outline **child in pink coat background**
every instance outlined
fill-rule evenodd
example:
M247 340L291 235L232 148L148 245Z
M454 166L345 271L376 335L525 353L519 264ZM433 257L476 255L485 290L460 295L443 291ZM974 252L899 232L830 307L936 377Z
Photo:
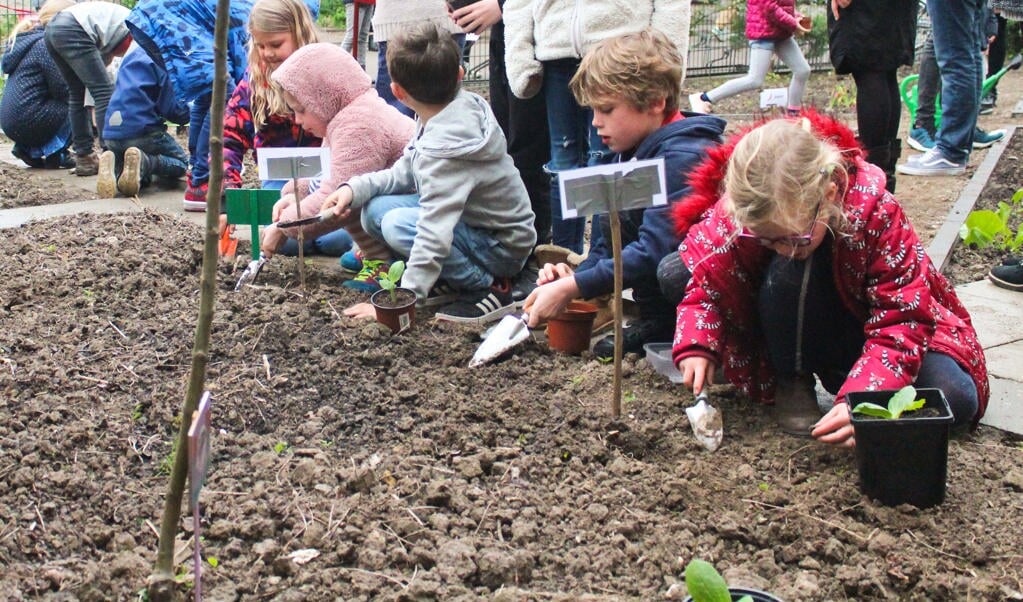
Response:
M414 134L414 122L379 97L366 73L352 56L333 44L317 43L301 47L273 72L272 79L282 87L285 97L295 114L295 121L312 134L320 137L331 152L330 170L318 184L310 185L310 193L301 200L301 216L316 216L327 196L353 176L388 168L399 158ZM360 213L354 212L342 220L305 226L303 232L306 238L318 236L341 226L350 234L363 253L363 269L355 278L344 283L346 287L369 292L379 289L377 279L390 268L391 252L385 244L369 236L362 228ZM261 248L265 256L272 256L288 237L297 237L298 229L282 230L271 224L264 231ZM282 199L274 206L273 220L292 220L298 216L295 195L289 183L284 187ZM300 194L305 185L299 182Z

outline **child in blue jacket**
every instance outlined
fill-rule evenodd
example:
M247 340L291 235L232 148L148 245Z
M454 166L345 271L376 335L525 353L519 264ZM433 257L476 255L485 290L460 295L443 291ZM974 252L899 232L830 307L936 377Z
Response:
M593 108L593 124L603 143L619 155L619 161L664 158L668 205L620 212L624 287L632 289L641 317L630 323L623 333L623 352L639 352L645 343L672 341L675 323L675 305L661 294L657 279L657 265L666 256L676 251L680 240L670 218L671 203L686 195L688 171L700 163L709 148L719 143L726 122L713 116L679 112L683 62L675 45L659 30L649 29L602 40L587 53L569 85L579 104ZM574 271L566 264L542 266L536 287L524 304L531 328L561 312L576 297L590 298L612 292L614 274L608 217L604 215L595 220L605 235L590 250L586 260ZM614 339L610 335L594 344L593 352L600 358L613 357Z
M119 192L125 196L134 196L156 176L175 181L184 176L188 168L188 156L175 139L167 133L167 123L184 124L189 122L189 107L177 99L166 70L157 65L141 47L134 46L123 59L116 78L115 88L105 115L104 139L108 148L100 157L97 191L100 198L112 198Z

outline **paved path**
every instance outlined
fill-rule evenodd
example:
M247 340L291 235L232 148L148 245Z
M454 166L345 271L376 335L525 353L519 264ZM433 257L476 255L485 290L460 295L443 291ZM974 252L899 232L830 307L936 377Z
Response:
M986 354L992 391L991 403L982 423L1023 435L1023 318L1020 308L1023 303L1023 293L997 288L985 280L957 287L958 294L970 312ZM30 220L88 212L141 211L143 207L172 214L201 225L205 224L205 214L183 212L183 190L146 190L138 201L123 198L95 200L27 208L0 210L0 228L16 227ZM964 219L963 205L971 207L982 187L982 182L971 182L949 216L949 222ZM96 177L77 178L64 171L42 173L95 193ZM938 260L948 255L944 245L954 243L954 237L938 237L927 251ZM23 167L10 153L10 145L0 145L0 161ZM248 228L238 228L239 238L248 240ZM958 231L958 223L949 223L942 230ZM984 178L988 177L983 166L976 171ZM994 152L991 161L997 160ZM328 263L336 264L331 257Z

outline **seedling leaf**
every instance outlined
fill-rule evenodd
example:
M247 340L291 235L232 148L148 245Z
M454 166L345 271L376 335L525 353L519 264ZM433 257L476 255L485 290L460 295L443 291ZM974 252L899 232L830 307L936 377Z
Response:
M879 405L867 402L858 404L851 412L882 418L895 420L899 418L903 413L920 409L925 405L926 399L915 399L917 395L916 389L912 385L908 385L894 393L889 400L887 408Z
M853 410L854 413L858 413L876 417L888 419L892 418L891 414L888 409L882 406L868 402L864 402L857 405Z
M904 412L916 410L922 407L925 403L925 399L916 399L916 390L911 384L899 390L889 401L888 408L892 419L898 419Z
M687 565L685 571L685 580L688 591L694 602L731 602L731 597L727 584L723 578L711 564L700 559L693 559Z

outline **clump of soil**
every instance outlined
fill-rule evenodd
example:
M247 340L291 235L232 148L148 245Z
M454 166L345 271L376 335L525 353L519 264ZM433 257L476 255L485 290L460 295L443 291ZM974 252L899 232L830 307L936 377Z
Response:
M858 494L854 453L779 434L766 410L740 398L727 386L715 386L711 395L724 414L725 444L712 455L698 447L682 410L693 398L633 356L625 359L624 416L613 423L607 413L612 367L587 357L562 356L531 340L495 364L470 371L466 366L480 339L473 329L434 322L427 312L409 332L394 336L376 324L343 318L340 309L365 298L340 286L337 272L309 264L306 291L298 290L295 259L274 258L255 286L232 292L237 273L220 270L207 384L213 395L213 460L201 498L204 559L203 587L208 600L647 600L682 597L682 569L693 556L712 561L732 583L762 588L790 600L1006 599L1023 597L1023 456L1019 439L986 427L950 445L947 501L934 509L884 508ZM0 589L10 599L128 600L137 598L155 559L157 529L189 366L197 313L201 230L164 214L85 215L27 224L0 237L0 410ZM183 591L188 588L191 519L181 519Z

